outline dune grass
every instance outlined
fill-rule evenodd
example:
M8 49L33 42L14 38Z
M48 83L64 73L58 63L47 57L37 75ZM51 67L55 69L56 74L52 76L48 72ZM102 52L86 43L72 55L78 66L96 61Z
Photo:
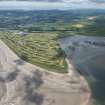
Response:
M24 60L36 65L47 69L48 70L55 71L53 72L66 73L67 71L67 65L65 61L65 55L64 53L59 46L59 44L57 42L56 37L57 39L57 34L53 32L33 33L28 33L25 37L24 35L20 35L18 31L14 32L16 31L10 31L12 32L7 31L9 32L0 32L0 38L15 52L18 56Z

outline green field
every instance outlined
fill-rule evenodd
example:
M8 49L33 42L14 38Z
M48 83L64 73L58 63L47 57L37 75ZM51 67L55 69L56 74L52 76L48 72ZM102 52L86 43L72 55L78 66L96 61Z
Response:
M58 45L57 40L58 34L53 32L33 33L29 33L25 36L23 36L19 34L18 35L19 31L11 31L5 32L7 31L1 31L0 34L0 38L15 52L18 56L24 60L41 67L46 69L49 70L56 72L62 73L66 73L67 71L67 65L65 59L65 55L64 53L59 46L59 43Z
M83 19L81 19L78 21L71 24L71 30L76 31L74 32L78 32L76 33L80 35L93 36L103 36L101 37L105 36L105 23L104 25L105 21L105 16L89 16L91 17L87 17Z

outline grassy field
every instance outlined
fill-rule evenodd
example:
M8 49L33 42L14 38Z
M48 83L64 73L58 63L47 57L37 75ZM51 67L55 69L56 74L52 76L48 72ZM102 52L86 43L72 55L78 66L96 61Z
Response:
M58 34L53 32L33 33L28 33L26 36L20 35L18 31L11 31L5 32L1 31L0 34L0 38L15 52L18 56L24 60L36 65L47 69L48 70L55 71L53 72L66 73L67 71L67 65L65 61L65 55L64 53L59 46L59 43L58 45L57 40Z
M103 36L101 37L105 36L105 23L104 25L105 21L105 16L98 16L96 17L88 17L80 20L71 24L71 29L76 32L78 32L76 33L80 35L93 36Z

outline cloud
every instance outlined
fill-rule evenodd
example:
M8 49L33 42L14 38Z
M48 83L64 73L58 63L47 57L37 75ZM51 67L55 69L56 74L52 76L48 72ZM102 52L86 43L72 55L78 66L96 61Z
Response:
M31 1L44 2L61 2L63 0L0 0L1 1Z
M58 2L71 3L81 3L86 2L84 3L88 2L101 3L105 3L105 0L0 0L1 1L31 1L44 2Z
M62 0L0 0L1 1L30 1L43 2L62 2Z
M32 9L30 10L35 9L44 9L42 10L51 9L55 9L66 10L73 9L82 8L82 9L86 8L90 9L88 8L101 9L105 9L105 0L10 0L4 1L6 0L0 0L0 10L7 9L5 10L14 9L23 9L28 10Z
M41 2L33 1L35 2L31 1L0 1L0 10L12 10L10 9L14 10L18 10L16 9L21 10L47 10L56 9L60 9L64 10L69 8L73 8L71 6L66 4L67 3L53 2L54 3L50 2Z
M78 3L86 1L85 2L88 0L0 0L1 1L30 1L43 2L53 2L51 3L55 2L59 2L70 3Z
M105 0L88 0L92 3L90 4L94 3L92 4L94 5L98 8L100 8L105 9Z
M74 3L78 3L85 2L88 0L61 0L64 2Z
M99 3L105 3L105 0L89 0L92 2L101 4Z

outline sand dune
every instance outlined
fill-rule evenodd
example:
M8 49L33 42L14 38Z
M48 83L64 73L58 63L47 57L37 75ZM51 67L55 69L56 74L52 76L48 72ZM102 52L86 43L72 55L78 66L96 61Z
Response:
M87 102L90 95L88 91L88 87L86 82L79 74L74 72L73 69L72 65L68 65L70 66L69 71L71 72L68 74L60 74L49 72L43 69L23 61L17 56L0 40L0 105L87 105ZM72 71L70 71L71 68Z

